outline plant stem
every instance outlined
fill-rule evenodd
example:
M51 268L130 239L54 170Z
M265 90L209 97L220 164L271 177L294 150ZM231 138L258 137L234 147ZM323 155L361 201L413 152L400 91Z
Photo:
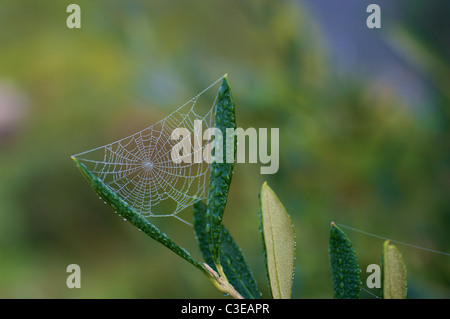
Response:
M218 271L220 275L215 271L207 264L203 262L203 265L208 273L211 275L211 280L216 287L218 289L222 292L228 295L229 295L235 299L244 299L234 288L228 281L223 271L222 266L218 267Z

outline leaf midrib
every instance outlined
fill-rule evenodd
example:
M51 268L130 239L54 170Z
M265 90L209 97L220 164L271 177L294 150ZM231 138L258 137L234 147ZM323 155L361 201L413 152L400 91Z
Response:
M274 263L274 268L278 293L280 298L282 298L282 295L281 290L279 277L277 264L276 259L277 261L276 253L274 236L273 232L272 215L272 209L273 205L270 205L271 208L270 211L269 215L270 231L272 246L272 252Z

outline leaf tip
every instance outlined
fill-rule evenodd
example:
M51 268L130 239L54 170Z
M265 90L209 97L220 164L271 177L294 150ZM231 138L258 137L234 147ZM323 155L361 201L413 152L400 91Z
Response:
M269 189L270 189L270 188L266 180L262 185L261 188L260 192L261 194L264 190Z
M83 173L86 170L88 170L84 167L82 166L85 166L81 163L80 162L76 157L72 155L71 158L74 162L77 168L79 168Z

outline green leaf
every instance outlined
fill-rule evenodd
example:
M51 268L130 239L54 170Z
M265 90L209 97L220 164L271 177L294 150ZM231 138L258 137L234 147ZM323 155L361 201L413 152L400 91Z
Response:
M145 233L149 236L162 244L199 269L206 274L207 273L203 266L192 258L187 250L177 245L164 233L160 231L157 227L152 224L142 215L124 201L99 179L88 170L84 164L79 162L76 158L72 157L75 163L96 193L114 210L129 222Z
M234 130L236 128L235 117L235 108L226 74L223 79L216 98L215 127L222 132L223 140L223 157L222 163L213 161L211 165L210 182L208 197L207 201L206 224L205 226L209 244L209 248L215 265L220 265L220 247L222 223L223 216L226 205L234 167L234 161L236 154L236 139L233 135L233 161L227 164L226 158L227 152L231 152L232 150L226 150L227 128Z
M383 246L382 265L382 276L383 278L382 283L383 299L406 299L407 288L406 271L406 267L401 254L397 248L397 247L389 243L389 240L386 240Z
M274 299L289 299L291 296L292 284L294 272L295 246L295 238L291 221L284 207L276 195L266 182L262 186L260 194L260 213L261 231L263 238L263 244L266 263L266 267L271 295Z
M222 225L221 235L220 258L223 269L228 281L233 285L234 289L240 293L245 299L254 299L261 298L261 294L257 286L256 281L253 276L240 249L231 236L226 228ZM217 270L214 264L211 252L209 248L205 225L206 221L206 216L207 206L201 201L199 200L194 203L193 209L194 213L193 218L193 223L196 236L199 246L206 263L212 267L216 272Z
M361 273L358 260L355 252L349 239L343 231L332 222L331 229L329 247L330 266L335 299L360 299L361 283Z

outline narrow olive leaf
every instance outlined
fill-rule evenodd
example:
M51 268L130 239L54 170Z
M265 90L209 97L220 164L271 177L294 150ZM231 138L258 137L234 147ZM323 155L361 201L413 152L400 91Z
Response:
M227 230L222 224L221 237L220 258L223 270L230 284L246 299L256 299L261 298L261 294L258 288L256 281L253 276L240 249ZM207 207L201 200L194 202L193 211L193 224L197 240L201 251L206 263L211 266L213 270L217 271L209 248L207 236L205 229Z
M343 231L332 222L329 245L329 252L331 273L335 299L360 299L361 283L361 273L358 260L355 252L349 239Z
M143 216L130 206L99 179L88 170L84 164L79 162L76 158L72 157L77 166L80 170L91 186L100 197L113 209L124 218L143 232L165 246L196 267L209 276L203 266L192 258L188 251L174 243L166 234L160 231L157 227L152 224Z
M275 299L289 299L291 296L292 284L294 272L295 246L295 238L292 224L290 218L281 202L265 181L262 187L260 194L260 213L261 231L263 239L263 244L266 263L266 269L269 281L269 285L271 296Z
M197 200L193 206L193 225L196 238L201 252L205 261L213 270L217 271L217 268L215 266L211 251L209 248L209 241L207 236L206 219L206 211L207 209L205 204L201 200Z
M407 288L406 271L406 267L401 254L395 245L390 244L389 240L386 240L383 246L382 265L382 290L384 299L406 299Z
M227 79L226 74L223 79L216 98L215 124L214 127L222 132L222 147L214 147L214 154L211 166L209 191L207 201L206 224L205 226L208 240L214 264L220 265L220 247L222 223L223 216L227 200L233 172L236 153L236 139L233 133L236 127L235 116L235 109L230 88ZM220 138L215 134L215 139Z

